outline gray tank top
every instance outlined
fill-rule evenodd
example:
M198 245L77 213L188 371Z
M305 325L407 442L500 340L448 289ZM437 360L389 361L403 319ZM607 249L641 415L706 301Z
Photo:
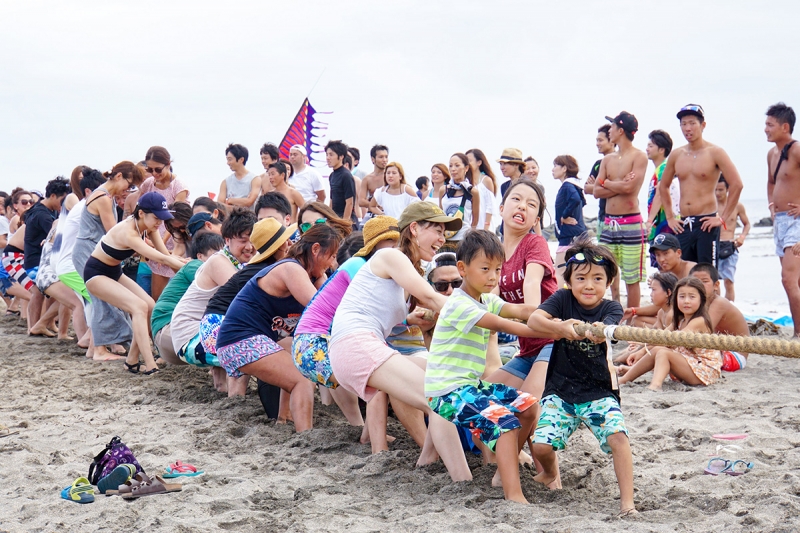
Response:
M227 196L231 198L247 198L251 191L252 180L257 176L251 172L248 172L248 174L240 180L236 178L235 173L227 177L225 181L226 183L226 188Z
M335 313L331 334L331 343L356 331L368 331L374 333L384 339L389 336L394 326L403 322L407 315L407 306L404 296L404 289L392 279L385 279L373 274L369 260L359 271L351 282ZM378 250L374 256L385 251Z

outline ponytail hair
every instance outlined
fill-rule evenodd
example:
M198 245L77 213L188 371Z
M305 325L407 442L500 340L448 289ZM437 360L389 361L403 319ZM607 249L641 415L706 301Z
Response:
M144 175L142 172L141 168L132 162L128 161L122 161L116 165L109 171L103 173L103 175L106 179L110 179L120 173L122 174L123 178L133 185L138 186L144 181Z

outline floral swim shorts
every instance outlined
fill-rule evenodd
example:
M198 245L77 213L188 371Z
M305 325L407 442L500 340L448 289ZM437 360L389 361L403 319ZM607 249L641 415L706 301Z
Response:
M224 319L224 315L214 314L205 314L201 320L199 331L202 345L206 353L211 354L216 354L217 337L222 323Z
M238 378L244 375L239 369L248 364L253 363L263 358L283 350L283 348L266 335L256 335L223 347L218 347L217 354L220 364L226 371L229 376Z
M293 360L296 367L302 375L314 383L333 389L338 387L338 383L331 382L332 371L328 354L329 335L309 333L296 334L293 340L292 347Z
M488 446L493 452L501 434L521 427L515 413L522 412L535 405L536 399L531 395L506 385L479 381L476 385L465 385L443 396L428 398L428 403L432 410L447 420L459 426L468 428L472 434Z
M589 402L576 404L566 402L556 395L550 395L543 398L540 402L542 409L532 442L551 445L554 450L565 450L568 439L579 427L582 422L590 429L599 442L602 451L607 454L611 453L611 449L607 442L608 437L616 433L628 434L620 406L615 397L606 397Z

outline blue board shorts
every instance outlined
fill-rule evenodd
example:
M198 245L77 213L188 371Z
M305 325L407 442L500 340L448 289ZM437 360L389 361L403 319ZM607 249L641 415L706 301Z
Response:
M432 410L447 420L459 426L469 428L473 436L480 439L490 450L495 451L497 441L502 434L520 427L519 421L515 414L526 410L534 405L536 400L531 394L500 384L478 381L477 385L465 385L443 396L428 398L428 403Z

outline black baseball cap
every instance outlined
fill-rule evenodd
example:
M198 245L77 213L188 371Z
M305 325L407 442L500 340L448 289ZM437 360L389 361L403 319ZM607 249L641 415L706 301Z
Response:
M656 250L677 250L681 249L680 243L675 235L667 233L661 233L655 237L650 248L651 251Z
M680 119L686 116L692 115L698 117L704 123L704 111L701 105L693 104L687 104L681 108L677 114L677 118Z
M616 117L605 116L606 120L615 124L628 133L635 134L638 130L638 121L634 115L625 111L621 111Z

